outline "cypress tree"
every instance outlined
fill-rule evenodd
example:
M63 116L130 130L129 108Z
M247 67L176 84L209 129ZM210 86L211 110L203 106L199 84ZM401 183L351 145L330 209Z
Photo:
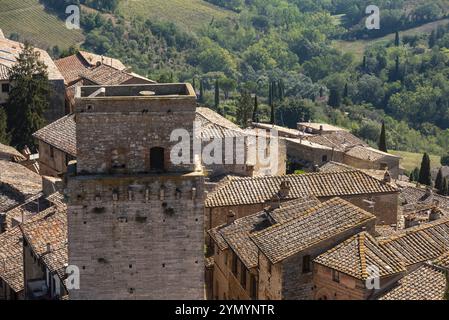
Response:
M335 108L337 108L341 106L341 95L339 90L334 88L330 90L329 103L329 105Z
M416 167L411 173L410 176L410 180L411 182L418 181L419 177L419 168Z
M322 87L320 87L319 93L319 97L322 98L324 97L324 88Z
M348 98L349 94L348 82L347 84L346 82L344 89L343 98L346 98L344 99Z
M196 80L197 79L193 78L192 85L195 92L196 92Z
M430 186L432 185L431 172L430 159L429 154L425 153L422 160L421 167L419 175L419 179L418 182L424 185Z
M384 152L388 152L386 142L386 132L385 123L386 122L382 121L382 125L380 137L379 142L379 150Z
M399 56L396 57L395 66L395 80L399 80L400 78L400 60Z
M217 112L221 114L221 111L219 110L220 100L220 92L218 78L215 83L215 104L214 102L215 109Z
M429 49L432 49L436 44L436 34L435 30L432 30L432 31L429 37L428 43Z
M203 80L200 80L200 86L199 101L200 103L204 103L204 89Z
M271 84L271 108L270 123L274 125L275 123L275 108L276 90L276 83L274 80Z
M363 56L362 69L362 71L366 71L367 67L367 60L366 56Z
M437 175L435 182L435 189L437 189L442 194L444 185L443 187L444 180L443 175L442 168L440 168Z
M256 93L254 100L254 105L252 121L254 122L258 122L258 98Z
M399 47L400 43L400 38L399 33L400 32L396 31L395 36L395 46L398 47Z

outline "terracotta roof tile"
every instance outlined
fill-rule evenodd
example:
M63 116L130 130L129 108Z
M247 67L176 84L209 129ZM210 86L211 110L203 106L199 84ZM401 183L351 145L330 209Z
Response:
M283 181L289 181L291 186L290 191L286 199L289 200L309 195L313 195L317 197L330 197L356 195L378 193L389 193L398 192L397 188L389 184L386 184L358 170L351 171L320 173L314 173L298 175L274 176L239 178L232 178L225 182L214 191L208 194L206 201L206 207L214 207L255 204L262 203L272 198L279 190L280 186Z
M0 160L0 212L5 212L22 203L28 198L41 192L42 188L42 178L37 174L19 164L3 160Z
M27 159L23 155L13 147L6 145L0 143L0 159L17 162L19 162Z
M405 205L433 205L435 201L438 201L441 208L449 210L449 197L444 197L434 193L435 192L429 193L429 191L425 189L413 187L406 187L401 190L400 198L404 201Z
M81 75L91 67L83 58L76 54L67 57L56 60L55 63L65 80L66 84L70 84L77 81L81 79Z
M352 134L346 131L337 131L333 132L314 135L309 137L305 137L307 140L317 144L323 145L327 147L336 149L343 152L347 150L347 148L358 146L368 147L368 145L362 140L356 137Z
M201 135L202 139L234 137L241 137L246 136L245 132L236 125L211 109L202 107L198 107L196 110L196 121L199 121L201 125Z
M125 70L126 66L119 60L114 58L104 56L84 51L79 51L79 55L88 63L92 66L97 66L98 64L102 64L107 65L119 70Z
M114 68L103 64L95 68L87 70L81 74L81 78L86 79L98 85L119 85L125 82L134 78L132 75L124 71L119 70Z
M399 285L380 298L380 300L444 300L444 296L447 285L446 276L443 270L427 265L423 265L416 270L406 276L399 281Z
M252 239L267 258L274 264L279 262L322 241L326 240L351 229L376 220L375 216L359 208L340 198L335 198L310 209L303 214L292 220L286 223L275 225L251 236Z
M0 278L4 281L17 293L23 290L24 283L23 276L23 245L21 240L22 236L22 233L19 227L16 227L0 234Z

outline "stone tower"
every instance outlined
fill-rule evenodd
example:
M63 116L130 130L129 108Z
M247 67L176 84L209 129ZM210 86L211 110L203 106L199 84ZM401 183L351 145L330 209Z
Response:
M204 177L202 172L196 171L193 162L175 166L170 160L170 150L176 142L170 142L170 134L174 129L185 128L193 138L193 125L195 117L196 97L190 84L158 84L152 85L110 86L102 87L93 86L77 88L75 113L77 144L77 163L70 166L67 179L69 264L77 266L80 271L80 290L70 290L70 299L204 299L204 293L204 212Z

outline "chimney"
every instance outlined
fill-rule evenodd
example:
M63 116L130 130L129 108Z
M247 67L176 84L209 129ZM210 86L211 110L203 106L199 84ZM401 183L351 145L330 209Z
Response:
M320 125L319 129L319 133L322 134L324 130L324 129L323 125Z
M226 222L228 225L234 223L236 215L235 214L232 210L229 210L228 214L227 215L227 220Z
M442 215L442 214L441 210L437 207L433 207L429 214L429 222L435 221L441 219Z
M408 229L417 226L419 226L419 221L414 218L416 217L412 216L408 216L404 218L405 225L405 229Z
M389 171L387 170L384 175L383 182L386 183L391 183L392 181L391 175Z
M433 189L431 187L427 187L426 190L426 194L425 192L426 197L430 197L433 196Z
M51 243L47 243L46 246L46 253L50 253L51 251Z
M279 195L277 194L276 193L273 197L266 201L264 202L266 203L268 207L264 210L268 211L272 211L280 207L280 203L281 199Z
M284 199L288 197L289 193L291 188L290 181L283 181L280 186L279 195L280 199Z

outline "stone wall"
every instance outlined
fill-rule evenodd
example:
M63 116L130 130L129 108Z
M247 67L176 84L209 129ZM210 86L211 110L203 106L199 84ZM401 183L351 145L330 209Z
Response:
M51 146L43 141L39 140L39 172L41 175L52 176L56 176L67 171L67 166L68 162L73 158L61 150L60 150Z
M119 179L112 177L73 177L69 179L69 208L68 212L69 240L69 264L79 266L81 274L81 288L70 292L70 299L203 299L204 290L203 217L203 178L187 176L133 176Z

